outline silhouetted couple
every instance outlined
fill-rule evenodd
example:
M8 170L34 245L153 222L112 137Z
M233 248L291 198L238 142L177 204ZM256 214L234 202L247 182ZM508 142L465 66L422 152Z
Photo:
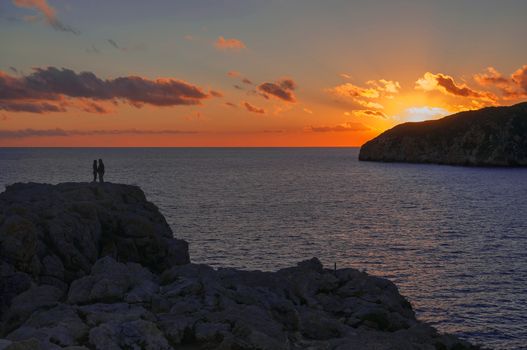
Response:
M93 163L93 182L96 182L97 180L97 175L99 178L99 182L103 183L104 181L103 177L104 179L105 168L102 159L99 159L97 164L97 160L94 160Z

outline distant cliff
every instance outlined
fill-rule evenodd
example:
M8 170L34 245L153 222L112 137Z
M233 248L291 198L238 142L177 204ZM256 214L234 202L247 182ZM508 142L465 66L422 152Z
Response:
M436 120L413 123L406 123L396 126L364 144L360 149L359 159L365 161L428 163L480 166L527 166L527 102L508 107L489 107L478 110L462 112Z
M0 350L59 350L96 350L143 349L148 350L195 349L281 350L294 349L357 349L361 350L424 349L462 350L477 348L453 336L438 334L434 328L417 320L410 304L390 281L349 268L336 270L327 269L315 258L276 272L244 271L227 268L215 270L209 266L190 263L187 242L172 237L172 231L154 204L148 202L140 188L128 185L87 183L67 183L57 185L35 184L14 184L0 195Z

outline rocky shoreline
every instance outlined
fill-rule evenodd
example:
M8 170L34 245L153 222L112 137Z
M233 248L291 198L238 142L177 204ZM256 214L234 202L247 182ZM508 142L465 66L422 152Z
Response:
M327 269L315 258L275 272L245 271L228 268L214 269L208 266L190 263L187 242L173 238L173 233L156 206L148 201L139 187L119 184L69 183L53 185L31 183L10 185L0 196L0 350L41 349L65 349L76 350L99 349L338 349L478 349L454 336L440 334L432 327L416 319L410 304L389 280L372 276L354 269Z
M359 160L368 161L422 163L475 166L497 166L501 167L520 166L527 166L527 103L522 103L511 106L503 107L489 107L478 110L461 112L436 120L400 124L364 144L360 149Z

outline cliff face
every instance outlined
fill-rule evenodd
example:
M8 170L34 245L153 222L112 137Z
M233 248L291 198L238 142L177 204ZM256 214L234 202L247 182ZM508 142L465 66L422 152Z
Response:
M451 336L438 334L433 328L416 320L412 307L391 282L353 269L328 270L316 258L276 272L242 271L231 269L214 270L207 265L190 264L186 242L172 238L172 233L164 218L138 187L112 184L67 184L54 185L16 184L0 195L0 350L31 349L68 349L72 350L107 349L302 349L473 349L471 345Z
M407 123L396 126L363 145L360 150L359 159L365 161L404 162L429 163L481 166L527 166L527 103L522 103L508 107L489 107L474 111L461 112L438 120L415 123Z

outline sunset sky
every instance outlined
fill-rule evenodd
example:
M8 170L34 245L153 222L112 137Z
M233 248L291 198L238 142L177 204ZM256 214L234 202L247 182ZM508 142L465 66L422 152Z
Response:
M437 118L458 111L496 105L510 105L527 99L527 0L469 1L375 1L255 1L91 0L0 0L0 146L357 146L399 123Z

